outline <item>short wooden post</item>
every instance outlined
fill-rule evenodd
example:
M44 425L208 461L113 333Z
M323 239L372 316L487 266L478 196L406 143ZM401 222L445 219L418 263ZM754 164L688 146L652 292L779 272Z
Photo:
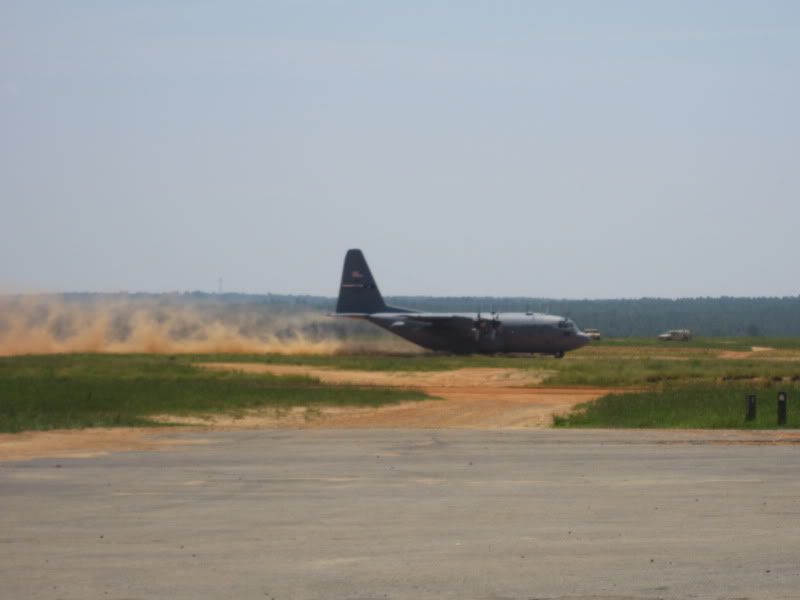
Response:
M778 397L777 409L777 413L778 425L781 426L786 425L787 421L787 392L779 392Z
M756 395L747 395L746 398L746 421L752 421L756 420L757 414L757 399Z

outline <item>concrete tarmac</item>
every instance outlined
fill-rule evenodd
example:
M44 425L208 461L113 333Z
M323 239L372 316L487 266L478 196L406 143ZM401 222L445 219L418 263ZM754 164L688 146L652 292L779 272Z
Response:
M196 443L164 451L120 453L85 459L46 459L0 464L0 599L154 598L397 599L441 598L476 599L800 599L800 445L766 443L759 434L658 431L274 430L170 434Z

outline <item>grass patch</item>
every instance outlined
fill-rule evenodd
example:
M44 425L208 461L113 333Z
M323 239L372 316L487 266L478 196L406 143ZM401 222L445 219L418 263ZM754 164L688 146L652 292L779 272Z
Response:
M544 363L549 364L556 361L549 357L533 358L525 355L513 356L456 355L429 353L402 355L380 354L336 355L281 355L277 354L243 355L216 354L204 355L189 355L188 360L195 362L240 362L281 365L301 365L350 370L379 371L398 371L403 372L418 371L431 372L480 367L535 368L540 369Z
M195 367L186 358L151 355L89 355L14 356L0 359L0 431L9 432L63 428L146 426L155 424L149 416L168 414L179 415L234 414L248 409L271 407L285 411L296 406L376 406L404 401L426 399L426 395L420 391L322 384L313 378L247 374L209 371Z
M570 415L554 417L555 427L624 428L697 428L768 429L777 427L777 395L779 391L787 391L789 395L788 427L800 428L800 410L796 401L800 395L800 386L751 385L728 384L691 386L676 385L660 390L606 395L598 400L580 405ZM758 395L758 419L752 422L745 421L745 396L754 393Z
M693 356L684 360L672 360L663 358L635 357L601 357L561 362L555 366L555 372L544 382L549 385L582 385L607 387L650 387L660 384L672 382L705 383L709 384L748 380L756 381L789 380L800 381L800 362L780 360L732 360L720 359L713 356Z
M749 350L753 347L768 347L778 349L800 349L800 337L766 337L758 336L752 337L743 336L739 337L694 337L688 341L663 341L653 337L604 338L600 340L592 342L592 346L605 347L634 347L638 348L651 347L656 347L669 350L682 348L742 351Z

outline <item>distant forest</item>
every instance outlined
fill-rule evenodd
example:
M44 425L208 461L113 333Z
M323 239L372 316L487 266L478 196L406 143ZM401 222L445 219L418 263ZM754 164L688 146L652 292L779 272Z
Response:
M669 329L688 328L699 336L800 336L800 297L739 298L735 297L667 299L652 298L597 300L574 300L530 298L450 297L399 296L386 298L387 304L426 311L488 312L492 310L502 312L545 312L570 317L582 328L597 328L607 337L652 336ZM262 310L274 315L304 312L326 313L334 310L336 299L331 297L275 294L258 295L227 293L221 295L194 292L190 293L156 295L130 294L126 298L146 298L166 303L194 303L209 305L226 305L235 310ZM70 294L65 297L77 300L112 296L90 294Z

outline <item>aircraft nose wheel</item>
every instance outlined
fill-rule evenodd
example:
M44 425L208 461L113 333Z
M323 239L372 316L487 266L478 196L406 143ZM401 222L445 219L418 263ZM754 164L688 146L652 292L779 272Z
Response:
M565 354L563 351L560 351L553 354L554 358L559 359L563 358Z

